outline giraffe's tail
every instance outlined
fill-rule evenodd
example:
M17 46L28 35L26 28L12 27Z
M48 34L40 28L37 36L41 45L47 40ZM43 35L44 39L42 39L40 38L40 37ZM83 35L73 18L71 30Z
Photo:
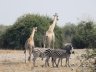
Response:
M26 49L24 50L25 58L25 64L26 62Z
M26 52L26 50L24 50L24 55Z
M26 62L26 51L28 47L27 42L26 40L25 44L24 48L25 48L24 52L25 56L25 64Z

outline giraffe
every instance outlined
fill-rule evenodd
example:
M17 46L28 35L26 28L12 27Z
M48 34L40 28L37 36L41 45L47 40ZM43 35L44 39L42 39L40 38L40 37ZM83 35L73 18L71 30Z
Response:
M25 45L25 52L24 50L25 56L25 64L26 62L26 50L28 49L29 50L29 54L28 61L31 61L31 55L34 48L35 47L34 42L34 35L37 30L37 27L33 27L32 32L29 38L26 40Z
M54 50L54 46L55 38L54 29L58 19L57 13L56 12L54 16L53 14L54 17L53 22L49 27L49 28L46 32L45 38L46 37L48 44L49 49L51 45L51 43L52 41L53 47Z

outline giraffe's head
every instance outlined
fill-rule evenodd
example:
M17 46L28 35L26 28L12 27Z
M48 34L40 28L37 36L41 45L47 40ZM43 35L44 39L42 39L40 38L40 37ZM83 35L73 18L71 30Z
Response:
M37 31L37 27L33 27L33 31L36 32Z
M58 14L56 12L54 16L53 14L54 18L54 19L58 20Z

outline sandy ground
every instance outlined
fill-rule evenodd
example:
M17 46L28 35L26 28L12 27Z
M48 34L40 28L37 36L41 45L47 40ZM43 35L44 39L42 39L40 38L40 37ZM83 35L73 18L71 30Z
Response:
M77 49L79 50L75 50L75 54L72 54L70 60L70 67L64 67L65 63L65 58L63 61L63 67L60 66L60 64L58 68L54 67L56 68L53 68L50 61L50 67L42 67L43 64L44 66L44 60L42 61L39 57L36 61L36 66L38 67L33 67L32 62L30 64L29 62L25 63L25 58L24 51L16 50L0 50L0 72L76 72L77 69L78 70L78 66L80 65L79 60L76 58L79 56L84 53L85 53L85 52L84 48L83 50L81 49ZM27 56L28 58L28 53ZM78 72L80 71L77 71Z

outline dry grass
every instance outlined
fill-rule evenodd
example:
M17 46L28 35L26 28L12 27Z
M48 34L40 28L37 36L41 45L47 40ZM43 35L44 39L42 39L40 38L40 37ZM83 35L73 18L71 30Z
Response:
M62 66L64 67L59 66L58 68L53 68L50 63L50 67L42 67L43 63L44 65L44 61L42 61L42 60L38 58L36 62L36 66L38 67L33 67L32 62L30 63L27 62L25 65L24 51L12 50L0 50L0 72L76 72L77 69L79 65L79 59L78 61L77 56L79 56L84 53L85 53L85 50L79 49L77 50L75 50L75 54L72 55L70 61L70 63L71 67L66 67ZM63 60L63 66L65 64L65 60Z

